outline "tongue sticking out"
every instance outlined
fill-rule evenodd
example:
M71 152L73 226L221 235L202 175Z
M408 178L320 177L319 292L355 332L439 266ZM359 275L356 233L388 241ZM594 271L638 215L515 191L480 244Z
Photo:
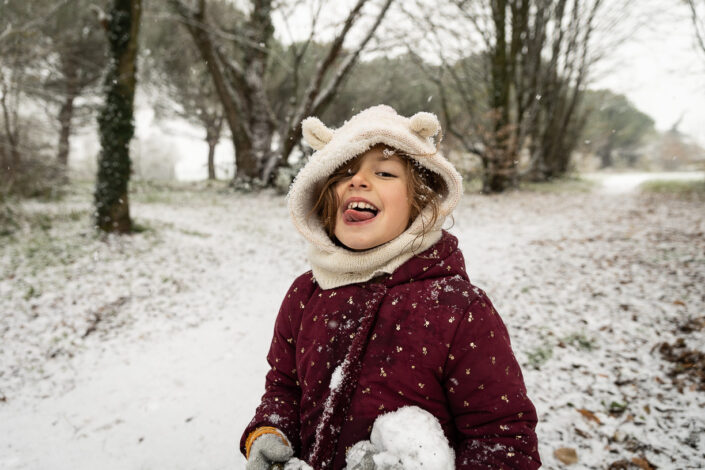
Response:
M376 213L369 211L363 210L349 209L344 212L344 217L347 222L358 222L368 220L376 216Z

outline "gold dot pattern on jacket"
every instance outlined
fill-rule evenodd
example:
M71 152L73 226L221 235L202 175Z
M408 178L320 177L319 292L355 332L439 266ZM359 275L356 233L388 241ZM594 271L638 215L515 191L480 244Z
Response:
M526 396L518 366L509 346L505 328L483 291L473 287L440 249L413 262L426 263L415 271L397 270L392 278L381 281L386 294L376 302L376 316L371 330L363 338L365 346L360 375L353 385L348 410L342 412L339 422L339 451L367 438L375 417L384 412L408 405L420 406L436 416L449 437L467 438L472 442L492 442L496 439L522 437L521 452L517 452L504 440L500 446L486 451L506 468L535 468L506 460L508 452L526 456L535 445L528 422L534 418L534 410ZM270 373L260 410L279 420L279 424L254 420L254 425L273 425L300 440L296 445L306 460L316 437L316 430L334 386L331 382L354 341L359 340L360 314L366 310L378 291L371 283L343 286L328 291L300 281L297 292L290 290L277 323L268 361L277 366ZM481 455L470 451L456 446L457 455ZM289 386L296 387L297 395L278 392ZM293 409L283 408L283 402L296 404ZM348 383L342 374L340 384Z

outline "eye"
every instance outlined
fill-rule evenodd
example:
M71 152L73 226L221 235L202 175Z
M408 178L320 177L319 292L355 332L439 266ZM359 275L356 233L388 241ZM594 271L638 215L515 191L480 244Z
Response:
M389 178L393 178L397 176L393 174L388 172L380 171L382 172L377 172L377 175L382 177Z

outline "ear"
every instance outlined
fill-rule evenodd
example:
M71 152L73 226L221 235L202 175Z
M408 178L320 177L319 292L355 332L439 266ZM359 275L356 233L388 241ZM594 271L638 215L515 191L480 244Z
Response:
M428 112L418 112L410 118L410 129L425 138L435 136L440 130L440 124L436 115Z
M307 117L302 123L302 131L305 142L316 150L321 150L331 139L333 135L333 131L327 127L316 117Z

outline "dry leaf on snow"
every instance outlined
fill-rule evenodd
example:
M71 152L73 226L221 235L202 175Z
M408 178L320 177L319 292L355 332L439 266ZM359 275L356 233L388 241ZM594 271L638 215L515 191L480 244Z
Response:
M631 461L632 463L636 465L643 470L654 470L656 467L653 466L649 461L644 458L637 457L633 457Z
M600 420L592 411L585 409L577 409L577 411L583 415L586 419L593 421L599 424L602 424Z
M554 451L554 455L558 460L567 465L574 464L578 462L578 458L576 450L573 448L559 448Z

